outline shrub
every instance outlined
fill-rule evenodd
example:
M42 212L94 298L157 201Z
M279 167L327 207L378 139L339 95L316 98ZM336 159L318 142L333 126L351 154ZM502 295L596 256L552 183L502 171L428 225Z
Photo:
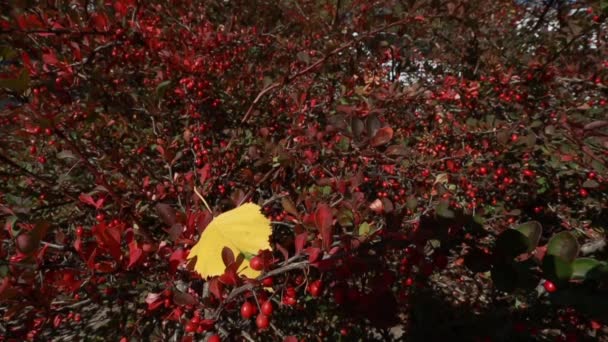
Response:
M460 338L464 340L511 340L522 338L605 338L606 298L605 228L608 221L607 165L608 161L606 5L579 1L517 2L423 1L148 1L123 0L111 2L32 2L1 6L0 29L5 39L1 48L0 153L0 206L3 222L0 273L4 339L180 340L367 340ZM215 215L250 201L260 204L272 223L271 249L255 255L223 255L228 271L221 276L203 280L186 260L190 249ZM235 267L253 258L263 273L256 280L238 277Z

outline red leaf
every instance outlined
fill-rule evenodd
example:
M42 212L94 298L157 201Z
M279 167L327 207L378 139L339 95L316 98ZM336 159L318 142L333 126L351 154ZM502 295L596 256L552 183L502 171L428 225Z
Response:
M177 223L176 212L169 204L163 203L157 203L155 206L155 210L157 214L166 225L171 226L172 226Z
M230 248L226 247L224 247L221 254L224 265L227 267L231 265L235 262L235 257L233 252Z
M585 125L583 129L586 130L591 130L598 129L603 127L608 126L608 121L598 120Z
M105 14L101 13L93 13L91 16L92 21L94 28L98 31L107 31L108 29L108 20Z
M205 184L203 183L210 177L211 173L210 164L206 164L201 168L197 170L197 174L198 173L200 178L199 180L201 184Z
M289 213L297 217L299 214L297 209L294 203L287 197L283 197L282 199L281 197L281 203L284 210Z
M142 260L143 252L144 251L140 248L135 240L133 240L129 245L129 262L127 268L131 268L137 264L138 262Z
M295 243L294 241L295 247L295 253L298 254L301 252L306 244L308 237L308 233L305 232L300 234L295 237Z
M169 259L169 267L170 273L175 273L177 270L178 266L182 264L186 259L187 255L187 252L183 249L178 249L172 253Z
M289 254L288 250L278 243L276 243L276 248L280 251L284 258L284 260L287 260L289 258Z
M222 298L222 291L223 285L218 281L220 280L216 277L209 280L209 290L216 298L221 300Z
M106 261L102 261L100 262L95 264L95 265L94 269L99 272L104 273L109 273L115 271L116 267L115 268L116 265L112 262Z
M308 258L310 263L312 263L316 261L320 256L321 254L321 249L314 247L309 247L304 251L308 254L309 258Z
M384 127L379 129L370 141L371 146L375 147L383 145L389 142L392 138L394 133L392 128L390 127Z
M184 227L181 223L177 223L172 225L169 229L165 229L165 231L169 236L170 240L175 242L179 239L184 231Z
M173 296L173 300L175 304L182 306L187 305L193 305L197 304L197 300L191 295L190 294L177 291L175 291Z
M16 290L12 288L10 281L10 277L6 276L3 280L1 285L0 283L0 300L5 300L9 299L13 297L17 294Z
M295 336L288 336L284 338L283 342L297 342L299 341L297 337Z
M43 54L42 58L44 63L50 65L54 66L55 65L59 62L54 51L52 50L48 50L48 52Z
M122 256L121 245L121 235L122 233L119 227L113 227L111 228L102 223L93 227L92 231L100 247L107 251L116 261L120 262Z
M98 199L100 200L95 201L92 196L89 195L84 193L80 193L79 200L84 203L92 206L98 209L102 208L104 200L103 198Z
M239 277L238 276L237 272L237 268L235 264L234 264L230 266L225 270L224 274L219 277L219 281L226 285L236 285L238 282Z
M323 245L323 249L328 250L332 243L332 228L333 218L331 208L327 205L321 202L317 207L315 214L315 224L321 235Z

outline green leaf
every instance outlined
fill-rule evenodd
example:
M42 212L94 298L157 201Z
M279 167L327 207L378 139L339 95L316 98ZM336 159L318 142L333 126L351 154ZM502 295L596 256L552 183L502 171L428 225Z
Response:
M565 231L554 235L550 240L547 246L547 254L550 255L556 256L562 259L568 263L572 263L578 254L579 250L579 245L576 239L570 232Z
M535 221L531 221L522 224L514 228L528 238L528 247L527 252L532 252L538 245L542 232L542 226L539 222Z
M21 93L28 89L30 81L29 73L27 69L22 69L22 70L18 78L14 79L0 79L0 88L7 88L14 91Z
M171 82L169 79L158 84L155 91L157 98L159 99L163 98Z
M585 188L595 188L599 187L599 183L598 182L594 180L588 179L581 185Z
M547 255L543 258L542 267L543 271L546 278L555 281L566 281L570 279L572 275L573 271L571 263L563 259L558 256L552 255Z
M0 56L4 61L9 60L11 60L17 57L19 55L18 54L15 50L10 47L6 46L0 46Z
M8 217L5 222L5 229L11 230L10 231L11 235L15 236L18 235L19 230L18 228L17 230L15 225L18 219L18 217L13 215Z
M406 201L406 207L411 210L413 211L414 210L417 208L418 202L417 198L413 196L409 196Z
M367 222L363 222L365 223L360 224L358 230L358 235L361 236L367 236L370 234L371 230L371 226Z
M507 229L498 236L495 244L494 251L495 255L505 258L505 260L510 260L523 253L529 250L529 247L531 244L528 238L521 232L517 230L513 229Z
M72 151L66 150L62 150L61 152L57 153L57 158L62 159L78 159L78 158Z
M449 208L449 204L446 202L441 202L436 206L435 211L436 215L441 218L448 219L454 219L456 216L455 212Z
M604 264L596 259L590 258L576 258L572 264L572 276L571 274L572 279L583 279L587 278L587 276L592 270L601 268Z
M344 208L342 208L339 212L337 216L338 222L342 227L348 227L353 226L354 217L353 213L350 209Z
M311 60L309 54L303 51L299 52L297 54L298 61L299 60L307 64L310 64Z

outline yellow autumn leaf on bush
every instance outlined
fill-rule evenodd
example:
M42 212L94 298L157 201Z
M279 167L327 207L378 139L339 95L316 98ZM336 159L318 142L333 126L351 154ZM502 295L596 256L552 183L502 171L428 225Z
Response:
M188 259L197 258L194 269L203 277L223 275L226 267L222 259L222 251L224 247L230 248L236 257L240 254L249 256L258 254L259 250L270 249L269 238L271 231L270 220L261 213L261 207L252 203L246 203L241 206L221 214L213 219L203 232L199 240L189 253ZM252 278L256 277L261 273L250 268L248 262L244 261L239 270L239 274Z

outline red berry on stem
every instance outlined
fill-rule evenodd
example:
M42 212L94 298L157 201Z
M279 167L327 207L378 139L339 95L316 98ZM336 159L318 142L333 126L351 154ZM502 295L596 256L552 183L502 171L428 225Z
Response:
M308 287L308 292L314 297L319 297L321 294L323 290L323 282L322 284L321 280L314 280Z
M254 256L250 261L250 266L253 270L260 271L264 269L264 262L262 258L258 256Z
M269 317L263 314L259 314L256 319L256 323L257 327L261 330L268 328L269 324Z
M551 293L555 292L557 289L556 285L552 282L548 280L543 283L543 285L544 289L548 292Z
M185 331L189 333L195 332L197 328L197 326L191 323L188 323L185 327Z
M261 311L264 315L269 316L271 316L274 310L274 308L273 304L271 300L267 300L267 301L263 303L261 307Z
M221 342L221 339L219 335L215 334L213 335L211 335L207 341L210 342Z
M274 283L274 281L273 277L267 277L262 280L262 285L265 287L272 287Z
M254 316L257 312L255 305L248 301L244 302L241 308L241 316L245 319L249 319Z

